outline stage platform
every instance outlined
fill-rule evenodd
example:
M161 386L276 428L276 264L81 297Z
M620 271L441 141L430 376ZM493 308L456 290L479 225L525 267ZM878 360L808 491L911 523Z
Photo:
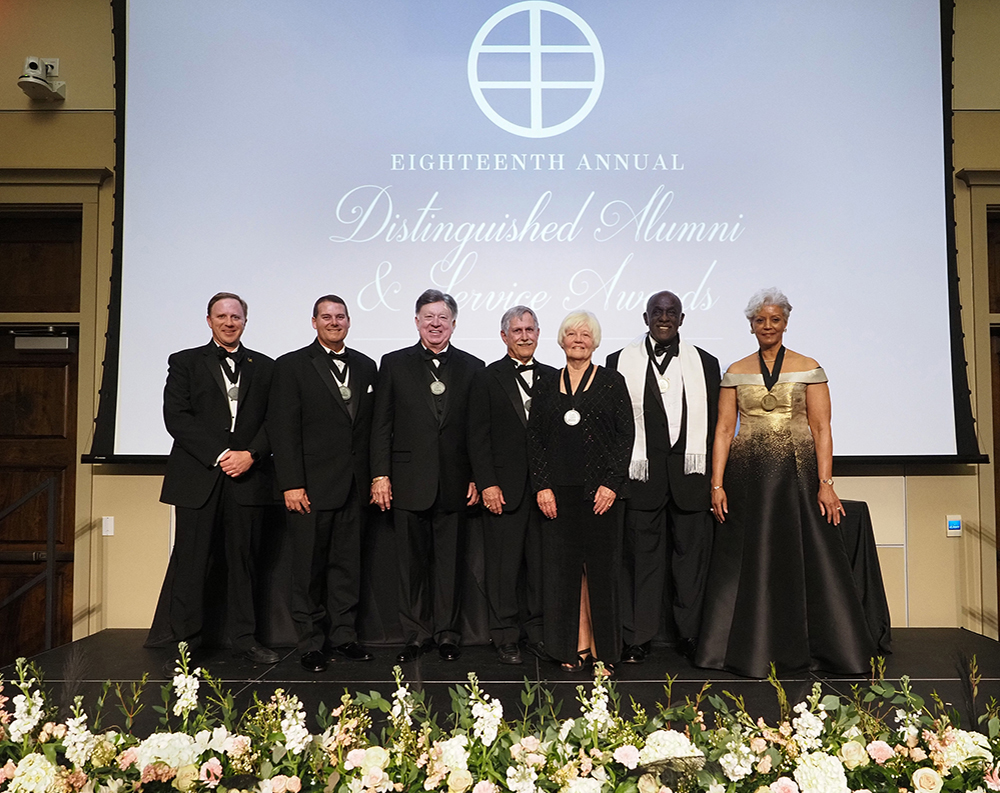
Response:
M963 727L971 727L991 696L1000 699L1000 642L960 629L893 629L893 652L885 657L887 680L909 675L914 690L926 699L934 691L960 713ZM108 630L33 657L64 719L75 695L82 693L86 710L91 716L105 680L129 685L149 675L142 699L146 706L137 719L134 732L143 736L155 729L159 716L151 708L160 703L160 687L168 680L162 669L169 653L142 647L146 630ZM278 687L301 697L311 723L320 701L334 708L345 691L377 691L388 698L394 689L393 670L399 646L371 646L375 659L365 663L333 662L323 674L311 674L300 667L296 650L279 650L283 659L275 666L261 666L233 657L224 649L201 651L198 660L231 691L241 710L251 702L254 691L266 699ZM414 689L423 689L437 712L450 713L449 688L466 683L469 671L476 672L483 690L502 701L506 718L517 718L522 712L521 695L527 681L544 684L561 704L560 717L577 716L577 686L590 680L587 675L566 673L558 665L540 662L526 653L523 666L499 664L492 646L464 646L460 660L445 663L434 650L403 667L404 676ZM673 702L697 694L707 680L713 694L725 691L744 697L749 713L773 721L779 712L773 687L766 681L749 680L730 674L695 668L670 647L656 646L643 665L618 665L616 683L623 713L630 713L632 699L654 713L657 702L666 702L665 685L668 675L673 679ZM806 674L781 677L790 702L802 701L818 679L830 693L848 695L853 685L865 685L865 678L829 677ZM121 725L121 717L111 695L104 709L103 726ZM969 663L975 656L982 679L974 702L969 679ZM6 682L16 676L13 665L0 669ZM13 696L9 682L4 693Z

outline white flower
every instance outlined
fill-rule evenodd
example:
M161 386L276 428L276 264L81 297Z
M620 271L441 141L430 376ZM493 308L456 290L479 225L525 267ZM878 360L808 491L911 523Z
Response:
M687 736L683 733L673 730L657 730L649 735L643 748L639 754L639 762L644 765L669 758L697 756L702 756L703 752L692 745Z
M445 741L438 743L441 753L441 762L450 770L460 769L465 770L468 768L468 754L466 747L468 740L465 735L459 735Z
M560 743L565 743L569 735L575 724L575 719L566 719L561 725L558 736Z
M985 761L987 765L992 765L993 759L988 740L984 734L949 728L948 733L948 741L942 745L940 752L940 762L947 769L958 767L963 768L971 761Z
M498 730L503 718L503 710L502 703L498 700L488 701L488 695L483 694L483 700L474 702L472 709L472 714L475 720L473 731L474 736L487 746L491 746L497 736Z
M77 717L66 720L67 732L63 739L67 758L76 768L84 768L98 742L98 738L91 733L86 725L87 719L86 714L82 713Z
M31 753L22 758L17 765L15 774L8 787L9 793L45 793L55 782L57 768L41 753Z
M719 758L719 763L727 777L732 781L739 781L751 773L756 758L752 751L744 745L737 745L729 752Z
M140 770L155 762L162 762L172 768L195 764L198 760L198 752L192 737L183 733L153 733L136 748L136 765Z
M795 731L794 739L800 750L804 752L820 748L821 744L820 737L823 730L823 721L827 715L821 710L818 716L809 710L807 703L803 702L794 706L794 711L801 714L792 720L792 725Z
M198 732L195 737L195 744L199 755L209 751L219 753L225 750L230 735L228 731L225 727L219 726L212 731L204 730Z
M402 685L393 693L393 704L390 711L390 715L394 721L410 723L413 706L410 700L408 686Z
M836 758L821 752L814 752L802 755L799 759L793 775L802 793L850 793L847 782L843 764Z
M599 730L606 728L611 723L612 719L608 709L608 694L602 680L596 680L590 698L583 696L581 700L581 712L588 723Z
M600 793L602 786L602 781L588 777L574 777L569 780L568 784L560 789L566 793Z
M172 683L176 700L173 707L173 715L181 717L185 717L197 707L197 696L200 683L199 677L202 669L196 668L191 675L185 675L179 672L174 676Z
M512 765L507 768L506 774L508 789L514 793L535 793L536 789L535 782L537 775L534 769L530 766L518 765Z
M627 768L631 770L637 767L640 757L640 752L636 747L630 744L626 744L615 749L613 754L613 758Z
M717 782L713 782L709 785L707 793L725 793L725 786L722 784Z
M285 738L285 747L292 755L299 755L307 748L312 738L305 725L306 717L304 709L297 696L292 695L279 699L284 714L281 720L281 730Z
M14 718L10 723L8 730L11 741L16 743L32 732L42 718L44 704L40 691L34 690L30 697L20 694L14 697L13 702L15 707Z
M912 775L911 780L915 791L919 793L938 793L942 790L943 784L943 779L934 768L927 767L917 768Z

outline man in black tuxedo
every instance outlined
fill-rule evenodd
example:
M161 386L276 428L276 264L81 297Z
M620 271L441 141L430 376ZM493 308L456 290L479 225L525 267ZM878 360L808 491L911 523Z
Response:
M533 359L540 333L537 318L533 310L523 305L511 308L502 316L500 337L507 346L507 355L476 373L473 383L470 412L470 449L474 478L486 510L485 567L490 633L501 664L521 664L522 659L518 644L521 632L519 586L523 579L524 629L528 651L547 660L543 642L541 532L542 516L529 483L526 431L532 393L539 380L556 377L556 370Z
M253 592L255 559L265 506L273 503L270 470L271 449L264 423L274 363L269 357L241 346L240 340L246 325L247 305L237 294L219 292L209 300L207 322L213 337L207 345L171 354L164 394L164 421L173 439L160 499L175 506L175 542L146 646L169 646L185 640L193 650L201 644L206 579L213 546L223 534L227 574L228 637L234 652L256 663L276 664L279 655L257 643Z
M414 660L435 640L443 660L456 660L460 655L458 578L466 509L479 501L469 461L467 429L469 396L474 372L484 366L481 360L450 345L459 310L453 297L430 288L417 299L415 321L420 339L416 345L386 354L380 362L371 445L371 500L384 511L392 507L400 578L400 618L406 645L396 660L402 663Z
M311 672L323 672L334 657L366 662L373 656L357 642L356 622L359 602L364 515L369 495L369 447L377 366L372 359L344 344L351 322L345 301L336 295L324 295L314 303L312 323L318 338L307 347L285 354L276 361L268 414L269 435L273 448L276 480L287 510L287 526L293 561L291 609L297 628L301 665Z
M649 297L643 319L649 331L624 348L608 356L607 366L624 374L636 416L636 439L630 466L631 496L626 505L625 553L623 563L623 662L642 663L659 628L665 598L672 607L669 625L682 654L692 655L698 635L713 533L710 512L711 451L716 421L720 379L719 363L715 357L680 340L679 331L684 319L681 301L672 293L663 291Z

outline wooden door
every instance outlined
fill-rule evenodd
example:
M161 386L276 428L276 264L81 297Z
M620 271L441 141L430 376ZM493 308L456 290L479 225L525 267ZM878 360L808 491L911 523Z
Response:
M57 325L0 324L0 644L0 666L71 640L75 503L77 380L77 327L75 322ZM40 215L0 215L0 311L25 313L59 313L79 311L80 213L65 212ZM25 338L49 335L64 340L65 349L22 349Z

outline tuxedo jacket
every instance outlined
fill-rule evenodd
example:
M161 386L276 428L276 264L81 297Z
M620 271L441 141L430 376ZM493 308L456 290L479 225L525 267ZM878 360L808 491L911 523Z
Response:
M274 363L271 358L244 347L245 356L240 368L239 397L235 428L230 432L232 420L227 393L230 385L222 371L217 346L213 341L204 346L176 352L169 357L163 410L166 429L173 439L161 493L161 501L181 507L197 509L205 505L219 478L226 476L215 462L226 448L236 451L255 450L260 457L245 474L233 481L236 502L246 505L261 505L273 503L270 457L271 449L265 425L265 419Z
M449 346L447 362L436 373L446 384L443 412L439 420L434 394L429 390L433 379L420 342L413 346L388 353L380 361L371 442L371 473L373 477L390 476L392 491L392 506L409 511L422 511L436 505L444 511L457 512L466 509L468 485L473 479L469 457L467 433L469 398L474 373L485 365L480 359L453 346Z
M371 358L353 349L348 350L349 387L352 393L353 419L331 370L327 351L317 340L308 346L281 356L276 361L267 418L268 432L273 448L276 486L279 491L305 488L312 508L322 510L339 509L347 501L352 481L356 481L360 497L367 504L370 483L369 466L369 445L375 398L376 364Z
M474 479L480 492L491 486L499 486L503 493L506 511L513 510L520 504L528 483L527 419L512 357L506 356L476 372L473 381L469 417L470 453ZM557 377L557 369L537 362L533 373L533 389Z
M670 444L666 415L652 366L647 364L643 409L649 470L648 480L644 482L630 480L630 500L627 509L652 510L658 509L667 501L668 493L678 508L687 511L698 511L711 509L711 456L718 411L718 400L721 380L719 362L714 356L696 347L701 359L705 380L708 405L708 422L706 444L706 474L684 474L684 455L686 436L684 424L687 414L687 388L679 437L675 444ZM607 367L617 371L621 350L608 355Z

